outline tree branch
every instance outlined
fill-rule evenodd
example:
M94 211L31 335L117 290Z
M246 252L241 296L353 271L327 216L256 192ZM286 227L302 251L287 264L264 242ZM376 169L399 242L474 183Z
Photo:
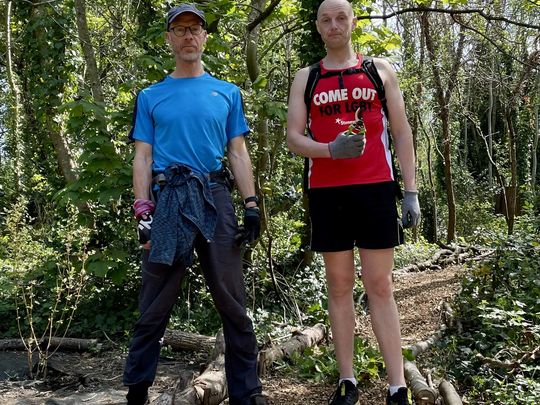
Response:
M262 60L269 51L284 37L288 34L298 30L302 28L304 26L300 24L295 26L286 28L264 51L260 53L260 59Z
M461 20L454 17L453 18L454 21L463 27L479 35L494 46L498 50L503 54L509 57L520 64L527 65L527 62L524 62L505 50L503 48L487 35L481 32L475 28L467 24Z
M259 14L253 21L249 23L247 27L247 32L249 33L250 32L269 16L279 4L281 0L273 0L271 4L263 11L259 13Z
M540 30L540 26L532 24L512 20L505 17L498 16L494 16L487 14L482 9L471 9L459 10L424 7L410 7L387 14L381 15L376 15L356 16L357 20L363 20L367 19L372 20L377 19L381 19L385 20L402 14L417 12L426 12L443 13L452 15L465 14L477 14L489 21L502 21L514 25L533 29Z

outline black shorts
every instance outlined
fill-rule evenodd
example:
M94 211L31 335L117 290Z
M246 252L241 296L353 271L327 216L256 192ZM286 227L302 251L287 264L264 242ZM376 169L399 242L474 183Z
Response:
M311 250L319 252L333 252L351 250L354 246L367 249L382 249L396 247L404 242L403 233L396 206L396 182L385 182L371 184L309 189L308 193L311 224Z

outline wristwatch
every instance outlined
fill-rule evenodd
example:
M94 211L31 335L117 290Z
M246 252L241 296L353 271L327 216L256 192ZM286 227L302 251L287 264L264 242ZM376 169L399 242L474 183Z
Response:
M244 201L244 205L246 205L250 202L256 202L254 203L258 204L259 200L258 196L254 195L255 196L250 196L245 199Z

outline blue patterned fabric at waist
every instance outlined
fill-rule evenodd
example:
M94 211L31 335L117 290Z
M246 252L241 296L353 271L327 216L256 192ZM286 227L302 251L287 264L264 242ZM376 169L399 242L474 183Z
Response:
M202 173L197 172L184 165L175 163L168 166L164 171L166 184L159 194L152 225L151 238L151 249L149 258L151 262L171 265L179 260L186 266L192 265L195 239L200 232L208 242L213 239L217 218L217 211L214 204L208 176Z

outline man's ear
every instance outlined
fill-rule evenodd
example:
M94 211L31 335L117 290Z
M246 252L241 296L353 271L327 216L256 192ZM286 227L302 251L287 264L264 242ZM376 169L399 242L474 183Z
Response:
M171 44L170 39L170 32L168 31L167 30L164 34L165 41L170 45Z
M317 32L320 34L321 33L319 27L318 21L317 20L315 21Z

